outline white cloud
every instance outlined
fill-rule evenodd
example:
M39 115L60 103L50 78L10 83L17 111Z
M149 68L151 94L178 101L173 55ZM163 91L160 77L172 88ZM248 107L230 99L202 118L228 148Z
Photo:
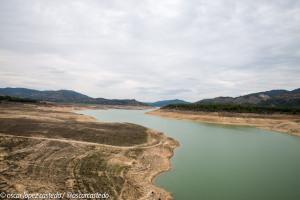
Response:
M167 0L162 1L142 0L131 0L127 1L115 0L108 1L84 0L49 1L29 0L25 2L21 0L1 0L0 8L0 86L28 87L38 89L73 89L95 97L118 98L136 98L140 100L150 101L160 99L181 98L194 101L204 98L225 95L234 96L251 92L280 88L292 89L300 86L299 73L300 53L300 2L296 0L248 0L244 1L230 0L205 0L201 1Z

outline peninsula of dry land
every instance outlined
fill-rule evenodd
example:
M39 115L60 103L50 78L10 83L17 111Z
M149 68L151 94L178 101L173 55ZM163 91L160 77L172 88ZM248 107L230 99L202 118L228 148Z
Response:
M153 184L154 177L170 168L170 158L173 154L173 150L179 145L176 141L162 134L138 125L127 123L105 123L97 122L94 118L72 112L78 106L70 106L39 104L5 103L0 103L0 190L9 193L21 193L25 191L29 193L62 192L85 193L108 193L111 199L172 199L171 194ZM81 110L87 106L81 106Z
M222 124L233 125L237 125L252 126L264 129L282 132L294 135L300 136L300 115L276 114L261 114L249 113L215 112L202 112L171 110L173 109L159 109L147 113L149 114L176 119L183 119L196 121L210 123Z

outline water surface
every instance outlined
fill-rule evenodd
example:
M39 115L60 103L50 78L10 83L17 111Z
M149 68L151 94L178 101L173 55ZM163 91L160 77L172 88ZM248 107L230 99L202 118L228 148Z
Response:
M162 174L156 178L156 184L164 188L172 193L176 200L300 200L300 137L248 127L223 125L215 125L184 120L169 119L145 114L146 110L88 110L79 112L96 117L99 121L116 122L128 122L142 125L163 132L167 135L174 138L179 141L181 146L175 150L175 155L172 159L172 170Z

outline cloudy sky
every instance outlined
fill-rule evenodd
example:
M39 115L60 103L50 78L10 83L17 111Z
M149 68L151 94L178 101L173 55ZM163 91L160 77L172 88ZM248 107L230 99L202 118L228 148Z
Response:
M219 96L232 96L278 88L293 89L300 86L300 0L294 0L125 0L0 0L0 87L25 87L43 90L72 89L94 97L117 98L134 98L144 101L178 98L194 101L204 98Z

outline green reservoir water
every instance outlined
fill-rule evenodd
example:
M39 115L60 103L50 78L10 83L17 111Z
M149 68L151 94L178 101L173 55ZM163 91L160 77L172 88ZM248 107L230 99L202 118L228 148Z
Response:
M172 159L172 170L162 174L156 178L156 184L171 192L176 200L300 200L300 137L252 128L247 127L216 125L183 120L168 119L145 114L146 110L88 110L79 112L96 117L99 121L116 122L128 122L142 125L163 132L167 135L174 138L180 142L181 146L175 150L175 155Z

